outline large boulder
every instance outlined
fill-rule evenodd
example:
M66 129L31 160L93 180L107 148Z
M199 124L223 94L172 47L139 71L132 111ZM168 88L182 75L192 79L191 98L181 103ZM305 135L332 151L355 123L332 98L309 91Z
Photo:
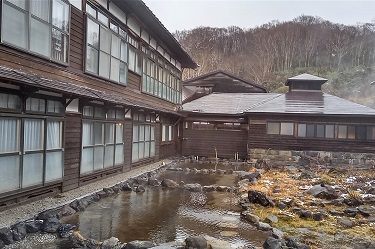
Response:
M19 241L23 240L26 236L27 232L26 230L26 226L24 222L21 222L16 224L12 227L13 235L13 240L15 241Z
M29 220L31 221L27 221L25 224L26 229L27 233L35 233L40 231L41 230L41 226L43 222L41 220L35 221L37 220Z
M202 191L202 187L201 185L197 183L192 183L194 184L186 184L183 186L185 190L187 190L193 192L200 192Z
M180 185L176 182L170 179L165 179L161 182L161 186L167 188L178 188L179 186Z
M49 233L56 233L61 224L59 220L56 218L49 218L51 219L44 220L43 224L41 228L41 231Z
M255 171L255 172L243 175L242 178L242 179L246 179L250 181L254 181L260 178L261 176L261 174L257 171Z
M149 241L142 241L137 240L129 242L128 242L125 247L122 248L127 249L144 249L151 248L155 246L156 246L153 242Z
M48 210L42 212L37 215L36 219L41 220L46 220L52 218L57 218L59 219L61 215L61 208L57 208Z
M112 238L103 241L102 246L101 248L104 249L112 249L117 247L119 243L119 239L115 237L110 237Z
M155 187L161 186L160 185L160 181L158 180L154 177L149 177L148 180L148 185Z
M307 192L315 197L328 200L335 199L339 197L338 193L330 186L322 184L318 185L316 185L309 189Z
M76 228L76 226L71 224L63 224L58 228L57 232L59 236L59 237L64 238L68 238L70 234L70 231Z
M207 249L207 241L204 237L200 236L195 236L187 238L186 237L185 242L186 246L184 247L187 249Z
M280 240L276 239L272 237L268 237L264 243L263 246L264 249L282 249Z
M13 239L13 235L11 230L9 229L11 228L6 227L5 228L1 228L0 231L0 241L2 241L5 245L9 245L13 243L14 242Z
M265 207L270 206L272 206L272 202L270 202L270 201L263 192L254 190L249 190L248 193L248 198L250 203L254 203L259 204Z

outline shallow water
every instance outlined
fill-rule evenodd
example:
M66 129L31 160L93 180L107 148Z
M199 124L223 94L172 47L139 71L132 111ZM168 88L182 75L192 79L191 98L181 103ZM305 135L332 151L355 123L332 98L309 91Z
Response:
M247 164L243 164L239 162L240 163L233 163L237 165L226 165L221 163L215 164L217 163L179 163L178 166L180 168L188 168L192 169L195 168L199 170L200 169L222 169L220 170L232 169L238 171L248 171L250 168L251 167Z
M233 247L261 245L267 237L267 233L258 231L252 226L246 222L241 220L239 214L241 209L238 205L238 198L235 194L227 192L190 192L180 189L163 189L159 187L147 187L145 193L122 192L118 195L106 198L90 206L84 211L64 219L63 222L70 223L78 225L82 236L102 241L113 236L124 242L135 240L150 240L157 243L162 243L172 241L182 241L187 237L194 235L207 235L230 242ZM181 172L166 171L159 175L158 179L169 178L178 182L182 180L186 183L199 183L206 185L216 184L220 185L233 186L236 181L236 175L221 175L185 174Z

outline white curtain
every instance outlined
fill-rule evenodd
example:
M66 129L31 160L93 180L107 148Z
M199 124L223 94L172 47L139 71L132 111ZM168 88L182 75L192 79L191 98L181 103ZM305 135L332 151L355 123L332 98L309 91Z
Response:
M138 160L138 143L133 143L132 148L132 161L134 162Z
M155 141L152 141L150 147L151 145L150 151L150 155L151 157L155 156Z
M62 148L62 123L58 121L48 121L47 124L47 149L57 149Z
M124 145L122 144L118 145L116 145L115 158L115 163L116 165L124 163Z
M2 193L17 189L20 187L20 179L19 175L20 167L20 156L16 155L18 156L12 156L0 157L0 193Z
M83 123L82 138L82 145L85 146L92 145L94 144L93 137L93 128L94 124L93 123L89 123L85 122Z
M25 119L24 128L24 150L27 151L38 150L42 150L43 148L43 122L45 121L38 119Z
M49 14L50 10L49 1L43 1L41 0L37 1L33 0L35 1L30 1L30 10L32 14L38 17L47 22L49 22Z
M43 153L34 153L32 154L28 154L24 155L23 160L23 175L22 186L23 188L43 183Z
M113 145L107 145L105 148L105 152L104 167L110 167L114 165L114 150L115 146Z
M11 118L0 118L0 153L7 152L14 152L19 151L19 120Z

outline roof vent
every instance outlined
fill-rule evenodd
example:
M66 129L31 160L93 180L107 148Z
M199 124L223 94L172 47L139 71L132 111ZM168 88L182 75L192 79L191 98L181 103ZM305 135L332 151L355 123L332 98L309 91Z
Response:
M289 87L289 91L297 90L314 91L321 91L322 85L328 80L323 78L305 73L304 74L298 75L287 79L286 83L285 84Z

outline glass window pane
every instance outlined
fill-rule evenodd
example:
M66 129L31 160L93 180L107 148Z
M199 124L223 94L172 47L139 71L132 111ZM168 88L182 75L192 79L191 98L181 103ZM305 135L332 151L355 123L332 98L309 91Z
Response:
M100 27L100 50L108 54L110 54L111 38L111 32L107 29L106 29L101 26Z
M23 160L23 169L22 186L23 188L38 184L42 184L43 180L43 153L37 153L35 154L28 154L24 155Z
M101 147L95 147L94 150L94 170L98 170L103 168L104 164L104 147L100 146Z
M112 33L112 38L111 51L111 55L116 58L120 59L120 38L113 34Z
M334 125L326 125L325 128L325 137L328 138L334 138Z
M62 148L62 122L56 121L47 121L47 149L55 149Z
M121 49L120 53L121 51L120 57L121 61L126 62L128 61L127 58L128 60L127 55L128 51L127 50L127 43L126 43L123 41L121 41Z
M136 68L135 61L135 52L134 48L129 48L129 52L128 63L129 70L134 71L135 71L135 66Z
M93 128L94 124L92 123L83 122L82 133L82 145L85 146L92 145L94 144L93 133L94 135Z
M125 163L124 162L124 145L120 144L121 145L116 145L115 158L115 163L116 165L121 164Z
M6 1L11 3L25 10L26 6L26 1L24 0L6 0Z
M99 118L105 118L105 113L103 108L99 107L95 107L94 110L94 117Z
M338 138L347 138L347 126L345 125L339 125L338 128Z
M122 143L123 141L123 125L122 123L118 123L117 125L116 123L116 141L117 145L118 143Z
M68 62L68 36L61 32L56 29L52 29L52 48L51 55L52 59L53 59L64 62Z
M139 148L138 149L140 150L138 151L139 153L139 159L145 158L144 157L144 142L140 142L139 144L138 142Z
M133 143L132 150L132 162L134 162L138 160L139 159L138 156L138 143Z
M93 73L98 74L99 56L98 50L95 49L89 46L87 46L86 63L86 70Z
M309 137L315 137L315 125L313 124L307 124L306 129L306 136Z
M116 33L118 33L118 25L114 23L111 22L110 25L110 29Z
M69 5L59 0L55 0L53 1L52 20L52 24L56 27L64 31L68 31L69 29Z
M99 21L103 23L104 25L108 27L108 17L103 14L102 13L98 11L97 13L98 15L97 17Z
M86 13L90 14L92 17L96 18L96 10L90 6L91 5L86 4Z
M151 140L155 140L155 126L151 126Z
M3 107L5 108L14 109L21 109L21 100L19 96L15 95L7 94L8 96L7 107ZM1 96L0 96L1 99L3 97Z
M96 23L89 18L87 20L87 43L94 47L94 48L99 49L99 24Z
M317 125L316 128L317 128L316 133L317 131L317 137L322 138L326 137L325 136L325 132L324 127L326 126L322 125Z
M280 123L272 122L268 122L267 125L267 134L280 134Z
M363 140L365 140L367 136L367 133L366 126L357 126L356 129L356 139Z
M34 15L47 22L49 22L49 14L50 10L49 1L29 1L30 5L31 14Z
M0 143L0 153L9 152L16 152L20 150L19 145L19 120L11 118L0 118L0 132L1 136Z
M356 137L356 131L355 126L348 126L347 130L348 132L348 137L346 138L351 139L355 139Z
M107 54L100 51L100 55L99 60L100 58L99 65L99 75L106 78L109 78L110 68L110 56Z
M96 145L101 144L103 144L103 132L104 124L102 123L94 123L94 140Z
M51 39L50 41L51 33L50 35L51 30L49 26L49 25L32 18L31 20L30 41L30 50L37 53L45 56L50 57L51 49Z
M43 126L44 121L39 119L26 119L24 123L24 150L26 151L39 150L43 149L43 142L44 138L43 133Z
M139 132L139 141L144 141L145 137L144 133L145 129L145 126L143 125L138 126L140 127Z
M19 175L20 167L20 156L16 155L18 156L12 156L0 157L0 193L2 193L17 189L20 187L20 173Z
M139 140L139 130L138 126L139 127L138 125L134 125L133 128L133 142L138 142Z
M7 4L3 4L2 32L2 39L3 41L21 48L28 49L28 29L27 25L28 15L25 13L17 10L11 7ZM24 1L13 1L16 2L26 2Z
M58 180L62 179L63 175L63 152L61 151L56 151L54 152L47 152L46 155L46 167L45 180L46 182Z
M114 81L119 82L120 74L119 76L120 72L120 62L119 60L112 57L111 60L111 66L110 79Z
M375 127L373 126L368 126L367 129L367 140L374 140L375 138Z
M105 147L105 152L104 167L112 167L114 164L114 151L115 147L114 145L110 145Z
M112 110L108 110L107 113L107 119L115 119L116 115L115 117L115 110L111 109Z
M294 133L294 124L292 123L281 123L280 130L280 134L283 135L293 135Z
M26 101L26 110L28 111L43 112L44 114L45 110L45 101L44 99L32 98L28 98Z
M81 169L81 174L88 173L93 171L93 164L94 148L83 148L82 151Z
M122 62L120 64L120 83L126 84L127 79L127 75L128 71L127 64L126 64Z
M106 123L105 126L105 143L108 144L113 144L114 142L114 133L115 135L114 131L115 125L111 123Z
M146 158L150 157L150 142L145 142L144 155L145 159Z
M155 141L152 141L150 145L150 155L151 157L155 156Z

